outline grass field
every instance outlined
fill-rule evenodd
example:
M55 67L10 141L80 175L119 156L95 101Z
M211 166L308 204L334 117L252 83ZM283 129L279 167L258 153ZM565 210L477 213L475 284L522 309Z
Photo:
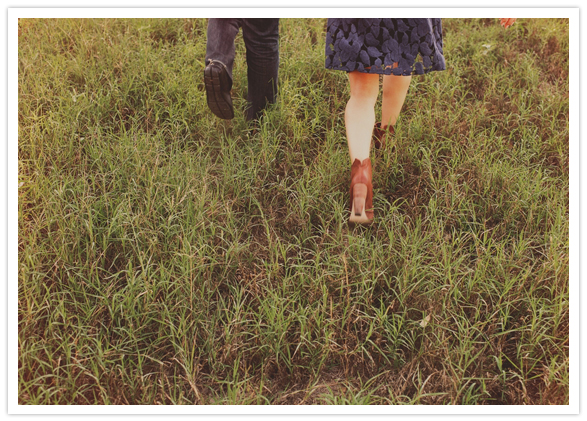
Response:
M206 19L21 19L19 23L19 254L19 404L569 404L569 147L568 20L523 18L506 31L493 19L443 19L447 71L414 77L396 131L395 146L373 156L376 222L370 227L348 227L347 199L350 168L343 118L349 91L345 73L324 70L325 19L282 19L279 99L255 128L245 123L246 67L243 42L239 35L233 95L237 111L234 121L219 120L207 109L203 83Z

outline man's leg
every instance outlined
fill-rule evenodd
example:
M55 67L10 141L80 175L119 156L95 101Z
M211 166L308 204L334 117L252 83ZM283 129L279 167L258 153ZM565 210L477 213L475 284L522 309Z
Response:
M274 103L276 99L278 84L279 50L279 19L258 18L260 19L243 19L242 25L243 29L243 37L246 48L248 87L247 100L249 104L246 117L248 121L258 118L267 103Z
M230 119L234 117L234 111L230 94L233 79L232 72L235 55L235 49L234 40L239 30L239 19L209 19L207 31L207 42L206 49L204 78L207 98L207 103L212 112L217 116L224 119Z

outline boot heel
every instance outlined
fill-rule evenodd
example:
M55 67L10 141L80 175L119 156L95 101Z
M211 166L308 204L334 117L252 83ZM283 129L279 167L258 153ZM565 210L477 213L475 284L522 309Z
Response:
M373 222L374 216L372 201L372 172L370 159L367 158L361 162L359 159L355 159L351 167L350 205L349 207L351 212L349 222L355 224L369 224Z
M366 184L358 183L353 186L353 196L351 214L350 218L350 222L357 223L369 223L371 220L367 217L365 208L366 206L367 191L368 191Z
M365 207L365 203L367 194L367 185L359 183L354 186L353 191L353 207L354 209L353 214L356 216L361 216L363 213Z

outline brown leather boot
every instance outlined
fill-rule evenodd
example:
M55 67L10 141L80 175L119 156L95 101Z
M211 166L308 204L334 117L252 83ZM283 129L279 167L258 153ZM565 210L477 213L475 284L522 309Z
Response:
M372 168L370 159L366 158L362 162L357 158L353 163L351 169L351 176L350 195L351 201L350 205L351 213L349 223L369 224L374 220L374 215L372 201L373 196L372 179Z
M381 128L381 123L376 123L374 129L373 136L374 134L374 147L377 149L385 149L385 140L387 136L393 136L394 132L394 127L390 125L385 126Z

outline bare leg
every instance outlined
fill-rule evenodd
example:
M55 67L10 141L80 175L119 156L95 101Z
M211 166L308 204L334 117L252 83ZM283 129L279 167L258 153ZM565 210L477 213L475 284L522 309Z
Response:
M352 164L358 158L361 162L369 156L370 147L375 119L375 114L374 109L379 90L379 74L371 74L355 71L348 74L349 78L351 94L345 110L345 121L350 158Z
M394 126L397 120L406 97L412 76L406 76L384 75L383 80L382 116L381 122L381 126L384 127L390 124Z

